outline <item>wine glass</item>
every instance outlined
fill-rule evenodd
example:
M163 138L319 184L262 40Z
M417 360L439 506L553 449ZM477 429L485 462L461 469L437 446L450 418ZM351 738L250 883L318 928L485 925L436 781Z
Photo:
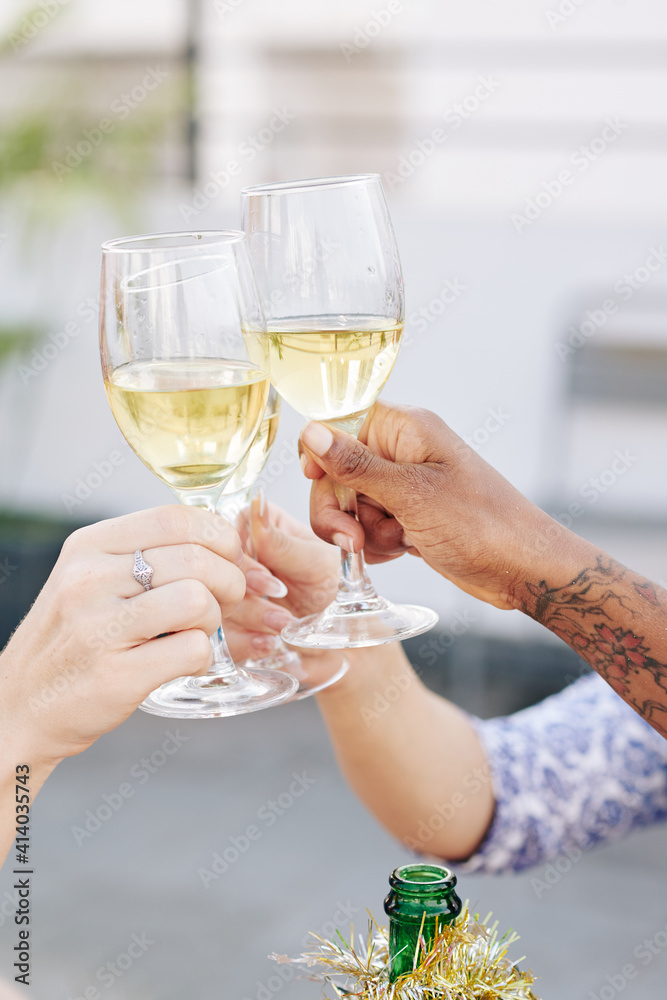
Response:
M323 421L357 435L369 410L389 376L399 350L404 320L403 284L397 247L380 178L376 173L253 186L242 190L243 217L267 328L245 330L250 357L266 372L282 397L307 419ZM377 645L418 635L437 623L437 615L429 609L412 605L394 605L378 596L368 577L362 553L342 552L342 573L336 600L323 612L289 624L281 635L290 644L306 647L338 648ZM337 495L341 508L357 516L356 493L338 484Z
M251 271L244 233L232 231L147 235L103 243L100 345L105 390L116 422L132 449L150 470L172 489L179 502L213 511L221 491L244 458L262 420L269 389L267 375L249 360L242 331L249 323L261 330L263 319ZM238 670L231 659L221 627L211 638L212 665L206 675L174 679L150 694L140 707L149 713L172 718L205 718L243 714L284 702L295 690L298 682L286 674L259 668Z
M268 459L277 434L281 399L273 386L271 386L263 418L246 456L224 488L217 505L217 512L234 524L239 516L248 509L251 502L253 488ZM348 661L336 655L323 659L320 655L315 664L306 665L295 650L289 650L281 640L277 639L274 651L256 660L248 660L245 665L246 669L255 666L286 671L298 680L298 689L288 700L296 701L317 693L335 683L344 676L349 667ZM250 520L246 548L250 555L256 556Z

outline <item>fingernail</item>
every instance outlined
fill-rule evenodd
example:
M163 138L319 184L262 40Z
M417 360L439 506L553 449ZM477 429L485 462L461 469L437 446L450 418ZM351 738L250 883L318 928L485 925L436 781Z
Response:
M333 543L345 551L352 553L354 552L354 543L351 537L337 531L332 537Z
M307 457L305 454L301 454L300 457L300 462L302 469L302 470L305 475L307 462Z
M413 544L406 534L403 534L402 539L402 545L406 548L410 548L414 547Z
M262 595L278 598L285 597L288 592L287 588L284 583L275 577L264 571L255 569L247 571L246 578L247 585L255 592Z
M253 649L255 649L258 653L266 655L275 651L277 637L265 636L255 636L251 638L250 643Z
M326 454L330 449L333 443L333 435L330 429L321 423L315 422L309 422L303 429L301 433L301 438L304 444L316 455L320 457Z
M268 627L278 632L293 620L293 616L288 612L282 609L274 608L265 613L263 617L263 622Z

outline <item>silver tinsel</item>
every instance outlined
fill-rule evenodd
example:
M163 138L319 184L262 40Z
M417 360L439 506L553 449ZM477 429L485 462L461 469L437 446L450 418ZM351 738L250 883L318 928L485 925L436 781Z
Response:
M421 938L413 969L393 983L389 983L389 951L387 930L377 924L371 914L367 936L358 935L356 948L353 929L348 943L339 933L337 942L312 934L314 943L311 949L292 959L274 954L269 957L275 961L305 968L304 977L326 984L337 998L353 997L359 1000L540 1000L531 990L534 979L532 973L519 970L518 965L523 959L511 961L507 958L508 948L519 939L512 931L499 938L496 922L487 927L491 913L482 922L477 915L471 916L467 903L454 924L444 927L428 951Z

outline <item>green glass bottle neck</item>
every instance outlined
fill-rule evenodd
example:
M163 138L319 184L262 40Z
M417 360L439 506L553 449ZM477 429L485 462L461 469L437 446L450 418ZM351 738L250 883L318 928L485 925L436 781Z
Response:
M385 911L390 918L389 935L390 981L395 981L400 975L413 970L415 957L418 952L420 936L424 939L427 949L444 926L453 922L461 909L461 902L456 892L457 879L450 870L441 866L426 864L405 865L395 870L389 878L391 890L385 900Z

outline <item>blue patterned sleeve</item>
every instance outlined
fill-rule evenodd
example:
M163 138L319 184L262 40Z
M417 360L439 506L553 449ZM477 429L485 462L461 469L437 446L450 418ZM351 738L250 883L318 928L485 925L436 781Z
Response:
M497 873L519 871L563 856L578 858L584 849L623 837L635 829L667 819L667 741L643 720L596 674L580 679L560 693L511 716L486 720L472 719L485 748L496 799L495 815L486 836L476 853L456 868L461 871Z

